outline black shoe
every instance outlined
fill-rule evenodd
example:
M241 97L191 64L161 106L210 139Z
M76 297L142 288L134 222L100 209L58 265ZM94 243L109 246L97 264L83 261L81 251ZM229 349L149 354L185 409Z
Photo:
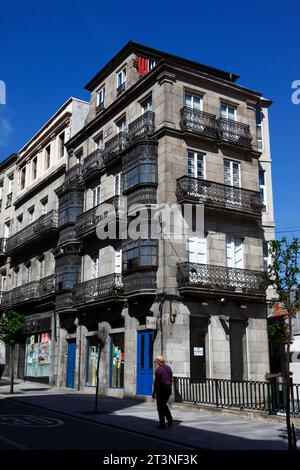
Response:
M156 428L161 429L166 429L166 426L165 425L161 425L161 424Z
M168 427L171 427L173 424L173 420L168 422Z

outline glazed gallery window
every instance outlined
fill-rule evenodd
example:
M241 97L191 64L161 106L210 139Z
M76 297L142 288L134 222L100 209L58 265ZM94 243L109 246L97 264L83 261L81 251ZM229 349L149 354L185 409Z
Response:
M157 266L157 240L136 240L127 242L125 250L123 256L123 266L124 270L128 270L133 269L140 266Z
M49 377L50 371L50 351L51 345L50 332L46 332L42 333L34 334L27 338L26 343L26 351L25 374L26 377Z
M136 161L137 165L124 174L124 190L128 189L140 183L155 183L157 178L157 167L155 162L151 163L151 162L142 163L138 164L140 162Z
M110 336L111 340L111 348L110 371L110 387L115 388L124 388L124 362L125 358L124 347L124 333L115 333Z
M88 337L87 338L87 347L86 354L87 352L86 363L86 385L89 386L96 386L97 360L98 362L98 340L97 336L90 336Z

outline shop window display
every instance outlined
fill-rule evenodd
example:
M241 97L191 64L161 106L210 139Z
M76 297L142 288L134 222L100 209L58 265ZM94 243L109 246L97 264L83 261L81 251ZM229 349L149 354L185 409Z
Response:
M98 359L98 352L97 337L95 336L89 336L91 337L87 337L87 357L86 368L87 366L86 373L86 385L91 386L96 386L97 361Z
M124 388L124 362L125 358L124 347L124 333L117 333L111 335L111 363L110 386L114 388Z
M46 332L44 333L40 333L34 334L27 338L26 345L26 363L25 376L30 377L49 377L50 373L50 352L51 344L50 333Z

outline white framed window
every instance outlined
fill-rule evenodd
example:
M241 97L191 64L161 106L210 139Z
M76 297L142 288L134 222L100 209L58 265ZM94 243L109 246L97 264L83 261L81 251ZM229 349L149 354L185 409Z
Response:
M115 251L115 273L122 273L122 249L120 249Z
M226 247L227 263L227 267L234 268L238 268L243 269L244 265L243 260L243 239L234 236L228 235L226 235Z
M262 111L259 107L256 111L256 127L257 145L259 149L262 149L263 147L263 127L262 125L263 115Z
M11 174L8 178L8 194L11 194L13 192L13 188L14 176L12 175Z
M265 176L265 172L263 169L259 169L259 185L260 197L261 201L265 206L266 204L266 191Z
M51 144L49 144L45 149L45 169L48 169L50 167L51 157Z
M63 158L65 153L65 134L64 132L59 135L59 158Z
M126 68L124 68L118 72L116 76L116 88L119 89L124 85L125 85L126 79Z
M47 214L48 210L48 197L46 197L42 199L41 202L42 210L42 214Z
M127 129L126 118L125 116L120 119L116 121L117 131L118 133L122 132L126 132Z
M95 255L91 256L91 267L92 273L91 271L92 277L92 279L95 279L99 277L100 275L100 270L99 255Z
M237 111L235 106L222 102L221 103L221 117L227 119L233 120L236 121L236 111Z
M196 94L186 91L185 94L185 106L196 110L198 111L202 111L202 99L203 99L202 95Z
M26 165L21 169L20 174L20 188L22 191L25 187L26 181Z
M205 179L205 158L204 154L191 150L188 150L187 162L188 176Z
M4 231L4 238L8 238L11 234L11 222L10 220L5 222Z
M122 193L122 171L114 176L115 180L115 195L121 195Z
M35 221L35 209L33 205L32 207L28 209L29 224L30 223L31 223Z
M148 111L152 111L152 96L150 96L141 102L142 112L144 113Z
M102 133L98 135L94 138L95 148L96 149L102 150L104 146L103 145L103 135Z
M32 159L32 180L35 180L37 176L37 156Z
M207 240L206 236L200 237L202 236L194 236L188 238L188 254L189 262L192 263L207 264Z
M101 203L101 185L99 185L92 190L93 194L93 208Z
M100 106L104 106L105 94L105 88L103 85L102 89L101 87L97 93L97 107Z
M224 184L227 185L236 187L240 187L240 164L236 162L229 160L224 160Z

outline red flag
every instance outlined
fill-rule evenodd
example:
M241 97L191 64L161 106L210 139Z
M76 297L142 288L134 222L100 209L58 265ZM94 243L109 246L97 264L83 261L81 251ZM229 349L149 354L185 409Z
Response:
M144 75L149 72L149 59L148 59L144 57L137 56L136 65L137 70L139 74Z

